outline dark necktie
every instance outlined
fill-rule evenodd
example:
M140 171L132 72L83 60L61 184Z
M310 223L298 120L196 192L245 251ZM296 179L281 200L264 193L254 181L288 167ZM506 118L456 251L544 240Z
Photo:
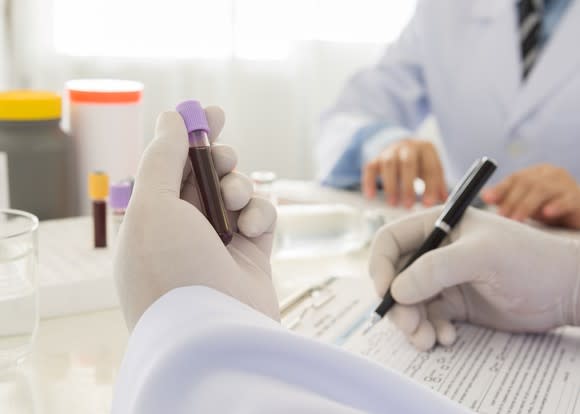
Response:
M539 55L540 49L540 37L542 21L543 4L543 0L520 0L518 4L519 24L519 30L521 47L522 67L522 76L525 79L531 70Z

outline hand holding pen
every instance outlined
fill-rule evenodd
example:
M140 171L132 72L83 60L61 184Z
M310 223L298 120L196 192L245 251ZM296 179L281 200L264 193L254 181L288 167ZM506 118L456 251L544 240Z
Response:
M453 228L459 221L471 203L492 174L496 168L496 163L486 157L476 161L449 197L442 212L436 222L433 230L421 245L415 252L401 270L401 272L405 270L422 255L438 247ZM388 289L381 302L372 315L370 320L368 329L384 317L387 312L392 308L395 303L390 291Z
M397 271L427 238L442 209L437 207L414 214L385 226L377 233L370 252L370 272L378 294L383 296L388 289L398 303L388 312L388 318L414 346L421 350L427 350L437 343L446 346L452 344L463 329L453 322L463 322L508 332L543 332L556 327L567 325L580 326L580 241L572 237L564 237L488 212L472 208L467 210L441 247L423 255L403 272ZM379 335L385 326L376 325L369 333Z

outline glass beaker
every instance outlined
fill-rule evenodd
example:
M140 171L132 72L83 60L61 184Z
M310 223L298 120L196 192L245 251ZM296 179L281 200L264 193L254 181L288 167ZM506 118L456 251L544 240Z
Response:
M38 307L38 290L36 277L37 257L37 238L38 220L36 216L23 211L7 209L2 209L0 213L0 369L16 365L30 352L37 330L39 316Z

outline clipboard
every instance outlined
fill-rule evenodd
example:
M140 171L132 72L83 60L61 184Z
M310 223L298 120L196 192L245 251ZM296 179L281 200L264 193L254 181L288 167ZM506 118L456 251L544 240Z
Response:
M328 343L342 345L367 319L379 300L374 291L370 279L359 277L348 278L344 277L330 277L289 298L281 304L281 313L282 325L295 332Z

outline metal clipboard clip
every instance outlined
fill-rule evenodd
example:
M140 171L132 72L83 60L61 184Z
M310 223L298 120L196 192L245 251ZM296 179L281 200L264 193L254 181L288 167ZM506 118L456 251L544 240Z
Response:
M332 284L338 279L334 277L330 277L321 283L311 287L296 296L291 297L281 305L280 309L281 313L282 325L288 329L292 330L299 326L311 312L318 310L322 308L336 298L335 292L331 288Z

